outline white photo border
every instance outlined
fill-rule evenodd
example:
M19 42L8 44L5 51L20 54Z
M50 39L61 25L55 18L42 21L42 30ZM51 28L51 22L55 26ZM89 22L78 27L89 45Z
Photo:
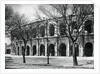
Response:
M94 50L95 48L94 55L94 69L5 69L5 4L92 4L94 3L89 0L85 1L87 0L83 1L78 1L80 0L74 1L70 0L66 1L65 0L61 1L60 0L56 1L50 0L52 1L41 0L43 1L37 0L37 1L35 0L33 1L1 1L1 20L0 24L1 24L0 28L1 32L0 30L1 34L1 41L0 39L1 44L0 45L0 49L3 49L1 50L0 51L0 62L1 60L0 65L1 73L8 73L6 74L11 73L98 73L100 72L99 68L100 70L100 62L99 64L100 60L100 55L99 51L100 53L99 46L99 40L100 42L99 38L100 36L99 32L100 34L99 27L100 29L99 24L100 23L99 20L100 20L99 15L100 17L99 12L99 8L94 5Z

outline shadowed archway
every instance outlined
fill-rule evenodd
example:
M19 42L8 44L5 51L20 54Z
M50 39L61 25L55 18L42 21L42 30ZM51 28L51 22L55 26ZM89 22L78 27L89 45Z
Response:
M19 46L18 48L18 56L19 54Z
M44 57L45 53L45 47L42 43L40 46L40 56L43 55Z
M33 55L36 55L36 45L33 45Z
M27 46L27 55L30 55L30 48L31 47Z
M50 36L54 36L55 30L55 28L53 24L50 24L49 28L49 32Z
M61 43L59 47L59 56L66 56L66 45L63 43Z
M54 46L55 45L51 44L49 46L49 54L50 56L54 56L55 54Z
M66 25L63 24L65 23L61 23L59 26L60 35L65 35L66 33Z
M91 20L87 20L85 23L85 31L87 31L87 33L92 33L93 31L93 22Z
M89 42L85 44L84 55L85 56L92 56L93 54L93 47L92 43Z
M44 37L45 35L45 28L46 27L42 26L40 28L40 33L41 37Z
M11 54L11 49L7 49L6 52L6 54Z

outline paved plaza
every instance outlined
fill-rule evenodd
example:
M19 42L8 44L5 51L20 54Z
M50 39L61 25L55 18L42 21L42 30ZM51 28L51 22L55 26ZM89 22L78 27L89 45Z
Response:
M23 59L22 56L16 56L6 55L5 58L5 68L8 69L94 69L94 58L92 57L77 57L78 61L78 66L73 66L73 58L71 57L62 57L54 56L50 56L50 61L49 59L50 64L47 64L47 57L45 56L26 56L26 63L23 63Z

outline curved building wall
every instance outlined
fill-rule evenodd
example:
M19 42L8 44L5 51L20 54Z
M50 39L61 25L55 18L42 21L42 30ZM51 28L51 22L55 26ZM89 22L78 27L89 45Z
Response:
M53 29L54 33L52 32L53 33L51 37L49 33L50 30L46 31L46 27L45 30L45 32L43 33L45 33L43 37L41 35L37 35L36 38L33 38L32 41L28 41L27 45L28 47L29 48L25 50L26 57L27 56L47 56L47 48L49 49L50 53L49 55L52 56L72 56L72 50L71 45L72 45L70 40L66 37L63 34L61 37L60 33L59 28L58 26L60 25L59 21L58 23L53 22L55 21L50 21L50 22L47 27L47 29L51 29L49 27L51 24L55 26L52 26L54 30ZM94 55L93 50L94 52L94 30L92 30L88 29L91 31L87 32L89 30L87 30L88 28L85 29L85 26L84 27L84 34L80 34L80 36L78 38L77 42L76 42L78 46L77 52L77 56L92 56ZM25 44L21 41L16 43L16 41L13 41L13 43L15 46L11 48L13 48L16 50L12 52L14 53L12 54L18 55L22 55L22 48L24 45ZM85 23L88 19L89 20L93 21L93 19L91 16L89 19L88 17L84 23L85 24L83 25L88 25ZM88 55L87 54L89 53L88 52L92 54ZM47 39L47 35L48 37L48 42ZM91 29L93 29L92 27L94 26L92 26ZM43 23L42 26L44 26ZM91 24L93 25L95 24ZM48 47L47 45L48 43ZM89 52L88 50L89 48ZM55 24L57 25L54 25Z

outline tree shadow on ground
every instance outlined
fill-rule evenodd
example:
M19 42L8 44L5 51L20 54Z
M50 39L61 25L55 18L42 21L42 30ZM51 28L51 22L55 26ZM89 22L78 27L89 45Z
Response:
M94 61L90 61L82 64L77 65L79 66L88 65L90 64L94 64Z

